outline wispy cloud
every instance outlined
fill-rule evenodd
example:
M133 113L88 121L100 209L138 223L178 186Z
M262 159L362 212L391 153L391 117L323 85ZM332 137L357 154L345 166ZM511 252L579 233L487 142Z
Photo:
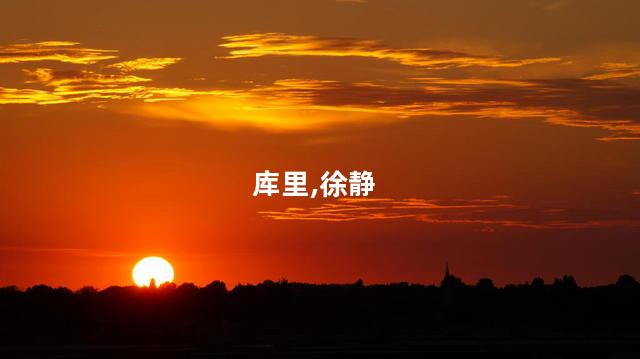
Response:
M450 78L428 77L415 77L409 79L427 85L465 87L470 88L480 86L522 86L526 87L535 86L535 84L529 81L521 80L496 79L482 78ZM431 87L430 90L438 90L438 87Z
M468 67L472 66L493 67L518 67L533 64L561 61L556 57L531 58L523 59L508 59L492 56L476 55L453 51L425 48L403 48L390 46L375 40L366 40L350 38L328 38L304 35L293 35L281 33L256 33L222 37L225 42L219 46L230 49L230 54L227 58L236 58L257 57L273 55L284 56L294 56L367 57L391 61L406 65L440 69L452 67Z
M40 61L54 61L77 64L91 64L100 61L116 58L117 50L96 49L77 46L80 43L67 41L46 41L44 42L17 44L13 44L0 46L0 63L14 63Z
M71 103L88 102L93 101L98 102L114 100L138 100L146 102L176 101L195 96L209 96L218 94L218 91L200 91L184 88L170 88L139 85L124 85L114 86L105 86L89 87L85 88L73 86L65 86L57 87L49 91L28 89L20 89L0 87L0 104L26 104L49 105Z
M281 79L269 85L242 86L237 89L222 88L196 89L185 87L155 87L151 78L131 75L130 71L160 69L180 61L177 57L162 58L140 58L108 65L97 72L93 69L69 70L55 70L47 68L24 70L34 88L0 88L0 104L36 104L45 105L75 102L137 99L146 102L185 100L180 103L146 106L140 112L149 116L209 122L224 126L245 125L256 126L270 130L288 130L309 129L337 122L433 116L463 116L508 119L535 118L563 126L600 128L611 132L601 140L640 140L640 88L615 79L626 78L640 73L640 66L630 63L604 63L597 73L578 79L546 79L467 77L410 77L406 80L377 82L353 82L313 79ZM220 45L231 49L231 58L277 55L364 56L390 60L413 66L442 67L463 67L472 66L507 67L557 60L553 58L514 60L427 49L392 48L377 41L265 33L224 37L227 42ZM70 62L91 63L102 56L113 57L112 50L97 50L78 48L76 43L60 41L17 45L31 59L63 58ZM4 53L0 58L9 59Z
M28 83L42 85L46 90L34 89L20 89L0 87L0 104L31 104L46 105L92 101L121 100L130 100L135 99L149 102L170 101L183 99L194 96L207 95L218 95L228 93L224 91L202 91L185 88L176 88L156 87L148 84L152 79L126 74L104 74L86 70L73 70L61 71L45 68L40 68L33 70L23 70L29 78Z
M107 66L107 68L115 68L123 72L128 72L140 70L157 70L162 69L179 62L183 59L180 58L172 57L167 57L163 58L140 58L132 60L115 63Z
M307 79L291 79L279 80L270 85L235 90L223 89L198 90L186 88L166 88L152 86L149 78L120 73L105 74L84 70L62 71L41 68L24 72L31 78L28 82L44 86L45 90L1 88L0 103L24 103L49 104L102 100L138 99L147 102L190 99L184 102L143 107L143 113L151 116L217 123L225 126L243 124L255 125L272 130L308 129L336 122L363 121L379 118L405 118L421 116L467 116L481 118L517 119L533 118L564 126L601 128L611 132L601 140L623 140L640 139L640 89L604 80L569 79L553 80L507 80L472 78L455 79L433 78L415 78L399 83L348 82Z
M635 139L640 138L640 89L610 82L586 80L520 80L516 81L471 79L451 80L420 78L416 82L399 84L349 83L334 81L304 80L296 79L276 81L272 86L259 87L251 90L250 95L269 100L271 106L282 108L296 107L301 109L334 110L375 114L384 114L400 117L427 116L470 116L480 118L498 118L507 119L538 118L554 124L577 127L598 127L613 132L602 140Z
M61 97L48 91L32 89L20 89L0 87L0 104L36 104L59 103L62 99Z
M636 64L622 63L604 63L600 68L601 71L595 74L584 77L585 79L592 80L602 80L617 79L633 77L640 77L640 65Z
M498 196L493 198L465 200L460 199L450 200L419 199L413 198L397 200L389 198L371 199L344 198L332 203L326 203L313 207L305 208L293 207L278 211L260 211L259 214L266 218L277 220L292 220L342 222L365 220L387 220L410 219L432 224L445 224L474 225L484 227L513 227L533 229L568 229L599 228L623 226L640 226L640 220L635 219L589 218L580 218L566 209L536 209L528 206L511 203L508 197Z
M38 83L44 86L71 89L83 88L102 87L111 85L116 86L126 84L138 83L151 81L151 79L131 75L113 74L103 74L85 70L79 70L59 71L47 68L40 68L33 70L22 70L30 79L27 83Z

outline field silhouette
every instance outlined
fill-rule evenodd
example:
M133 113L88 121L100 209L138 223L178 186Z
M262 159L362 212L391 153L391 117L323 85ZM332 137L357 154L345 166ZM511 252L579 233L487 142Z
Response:
M439 287L405 283L366 285L361 281L351 284L312 284L266 281L256 285L238 285L230 291L220 280L205 286L165 284L159 288L111 287L102 290L86 287L74 292L68 289L37 285L22 291L14 287L0 288L0 357L107 357L164 358L221 356L226 357L271 357L444 358L458 357L481 358L637 358L640 353L640 286L632 276L622 275L615 284L581 289L570 275L546 284L539 277L528 283L496 288L490 279L481 279L474 285L467 285L448 271Z

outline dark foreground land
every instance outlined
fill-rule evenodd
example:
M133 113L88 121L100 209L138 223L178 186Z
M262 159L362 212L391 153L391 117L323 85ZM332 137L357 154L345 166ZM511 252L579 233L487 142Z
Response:
M36 286L23 291L10 287L0 289L0 358L335 358L640 358L640 286L632 277L624 276L614 285L580 289L569 276L547 286L538 279L531 284L494 288L489 280L483 280L474 286L463 285L456 277L447 276L440 287L407 284L365 285L361 282L349 285L316 285L267 281L258 285L239 286L230 291L219 281L202 288L188 284L155 288L113 287L98 291L88 288L73 293L67 289Z

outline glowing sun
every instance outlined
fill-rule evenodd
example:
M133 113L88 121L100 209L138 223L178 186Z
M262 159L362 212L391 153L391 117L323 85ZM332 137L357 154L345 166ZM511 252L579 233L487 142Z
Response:
M174 278L174 272L173 268L169 262L163 258L159 257L146 257L137 262L132 271L132 277L135 284L140 287L150 286L151 280L153 279L157 287L164 283L172 282Z

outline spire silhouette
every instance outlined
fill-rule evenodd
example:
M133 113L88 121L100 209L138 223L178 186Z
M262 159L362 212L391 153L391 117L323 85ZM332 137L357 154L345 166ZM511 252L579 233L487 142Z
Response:
M441 287L445 288L458 287L463 286L463 283L461 279L451 274L449 268L448 263L446 263L445 272L443 280L441 282Z

